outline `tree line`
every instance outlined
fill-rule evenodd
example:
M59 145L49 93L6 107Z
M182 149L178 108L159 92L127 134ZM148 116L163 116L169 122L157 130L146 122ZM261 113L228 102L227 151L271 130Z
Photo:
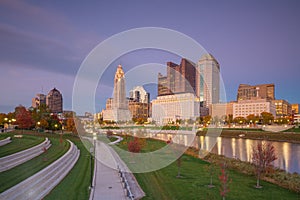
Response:
M8 126L13 126L19 129L26 129L30 130L34 129L39 130L49 130L53 131L62 130L70 131L73 133L77 133L75 123L77 119L75 113L67 113L59 116L58 114L51 112L47 105L43 104L38 107L29 109L26 109L24 106L20 105L15 108L14 112L4 113L0 113L0 125L4 128Z

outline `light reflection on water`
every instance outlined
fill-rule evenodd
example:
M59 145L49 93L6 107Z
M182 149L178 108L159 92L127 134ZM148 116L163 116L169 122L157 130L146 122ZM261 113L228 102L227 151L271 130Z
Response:
M201 137L196 137L194 142L190 145L197 148L200 144L201 149L209 151L213 153L226 156L226 157L239 159L243 161L251 161L252 146L257 145L255 144L259 141L255 140L238 138L239 139L233 138L209 137L199 136ZM276 151L276 155L278 158L273 164L274 166L285 170L291 173L296 172L300 174L300 144L296 144L285 142L273 142ZM166 141L174 136L173 134L166 134L156 134L151 137ZM188 135L177 135L179 137L173 142L187 145L188 141ZM213 147L212 145L215 143Z

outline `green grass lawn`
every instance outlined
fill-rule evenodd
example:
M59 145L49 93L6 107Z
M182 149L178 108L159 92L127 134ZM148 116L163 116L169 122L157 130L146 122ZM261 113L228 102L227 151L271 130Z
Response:
M80 150L80 156L77 162L73 168L68 175L64 178L62 182L57 185L44 199L85 199L89 199L89 195L90 191L89 188L91 180L91 163L90 154L83 144L83 142L77 137L66 135L63 136L63 144L60 143L60 136L55 134L50 134L42 133L38 134L34 132L27 132L25 136L31 138L35 138L35 140L43 139L44 137L48 137L51 141L52 145L49 149L46 154L43 154L29 161L10 170L0 173L0 192L1 192L24 180L37 172L41 170L63 155L69 148L69 143L65 140L67 139L71 140ZM88 141L84 141L86 146L92 145ZM92 171L93 169L93 162L92 164ZM29 135L32 133L34 135Z
M29 135L23 135L23 137L21 138L14 138L15 132L11 132L13 133L9 133L1 134L2 139L9 137L11 137L12 141L11 143L5 145L0 147L0 157L2 157L18 152L32 147L39 144L45 140L45 137L37 137Z
M300 133L300 128L293 128L289 129L282 132L291 132Z
M85 148L83 144L79 138L71 137L64 137L71 140L80 150L80 156L77 162L73 168L70 172L61 183L54 188L44 199L47 200L54 200L63 199L61 200L70 199L89 199L89 195L90 191L89 189L91 178L91 167L90 155L89 151ZM90 145L89 141L84 143L87 145ZM93 162L92 166L94 166Z
M7 189L13 186L31 176L44 168L56 160L60 157L68 150L70 145L65 139L61 145L58 137L52 137L49 135L46 136L51 140L52 145L48 150L47 152L40 155L28 161L9 170L0 173L0 192L2 192ZM36 137L35 141L38 141L39 139L43 140L45 136L43 137L39 137L27 135L23 138L27 137L32 138ZM14 142L18 144L18 141ZM2 151L0 147L0 152Z
M139 173L135 175L140 185L146 194L145 200L155 199L207 199L211 200L216 199L221 199L219 189L220 185L218 177L220 173L218 169L213 177L213 181L216 187L212 188L207 188L210 178L206 168L209 164L206 162L188 155L182 155L181 174L182 178L176 178L178 170L177 161L164 168L150 173ZM300 198L299 194L280 187L273 184L262 181L263 189L255 189L256 180L254 176L249 176L230 170L229 175L232 181L230 185L229 184L230 190L226 199L246 200L259 199L285 199L298 199ZM145 145L144 152L151 151L165 145L165 142L151 140L152 145ZM125 141L118 146L124 149L127 149ZM150 147L153 149L148 149Z

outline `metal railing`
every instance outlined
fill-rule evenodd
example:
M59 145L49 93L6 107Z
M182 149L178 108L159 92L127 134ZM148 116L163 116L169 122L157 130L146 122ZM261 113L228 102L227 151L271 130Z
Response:
M120 169L119 164L118 166L118 172L122 182L123 186L126 191L126 193L127 197L131 200L134 200L134 196L132 192L131 193L131 189L124 172Z

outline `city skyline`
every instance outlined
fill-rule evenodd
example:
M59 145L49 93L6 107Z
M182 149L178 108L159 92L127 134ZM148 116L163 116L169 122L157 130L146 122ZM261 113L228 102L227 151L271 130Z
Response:
M299 1L245 2L234 1L222 2L213 1L207 2L143 2L134 1L125 6L123 2L99 2L91 4L44 2L35 3L18 1L0 1L0 20L1 60L0 64L2 72L0 76L1 84L1 94L0 112L7 112L11 111L20 104L29 107L33 96L37 93L42 93L54 87L60 88L64 101L64 110L72 110L72 92L74 79L82 61L94 47L107 38L122 31L134 28L148 26L169 28L183 33L193 38L218 60L225 86L228 101L235 100L239 84L248 84L252 85L270 83L274 83L276 87L275 93L276 99L284 99L292 103L300 103L300 94L297 94L297 75L300 71L297 55L300 50L299 40L300 30L297 20L300 16L298 9L300 5ZM122 56L107 69L107 74L113 74L116 66L121 63L124 67L125 75L131 68L144 63L154 62L161 63L165 68L168 61L179 63L181 58L170 54L147 50ZM95 98L97 111L104 109L106 99L112 95L112 80L108 78L100 81L105 89L99 87ZM181 11L184 6L184 15L165 15L166 10L176 10ZM127 87L127 97L128 92L131 87ZM81 13L80 18L76 13ZM154 75L158 76L155 70Z

